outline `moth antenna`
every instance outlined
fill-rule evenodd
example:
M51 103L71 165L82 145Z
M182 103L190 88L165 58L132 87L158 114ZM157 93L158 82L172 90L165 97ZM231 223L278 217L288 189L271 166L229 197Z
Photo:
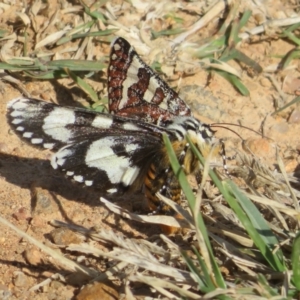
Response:
M221 128L225 129L233 133L239 137L243 142L245 141L240 134L239 134L235 131L227 127L219 125L215 125L218 124L226 124L224 123L213 123L215 124L210 124L210 127L214 127Z
M234 133L238 136L240 137L241 136L234 131L222 125L233 126L239 127L245 129L246 129L255 133L263 137L262 133L259 132L253 129L246 126L241 125L239 124L229 123L223 122L225 123L214 123L210 124L210 127L217 127L226 129Z

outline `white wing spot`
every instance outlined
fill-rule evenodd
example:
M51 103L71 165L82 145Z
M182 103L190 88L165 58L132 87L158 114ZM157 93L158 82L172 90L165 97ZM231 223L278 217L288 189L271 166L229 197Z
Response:
M68 176L73 176L74 174L74 172L72 171L67 171L66 174Z
M53 139L58 140L62 142L66 142L70 140L72 136L72 135L71 131L64 127L69 124L74 124L75 120L75 113L71 109L59 107L57 107L44 119L44 123L42 127L45 133L53 138Z
M126 152L129 153L134 151L140 148L137 144L126 144L125 147Z
M92 186L93 185L93 181L91 180L86 180L85 183L86 186Z
M127 186L133 183L137 176L139 172L139 168L135 166L131 166L129 158L122 156L117 156L111 148L115 145L113 137L106 137L92 143L88 150L85 158L85 162L89 167L93 167L106 172L109 179L112 184L117 184L123 182Z
M112 194L117 192L117 188L110 188L112 189L108 189L107 192L107 193Z
M111 56L111 60L116 60L117 59L117 55L116 54L112 54Z
M43 147L47 149L52 149L55 145L55 143L45 143L44 142Z
M139 127L132 123L128 122L127 122L123 124L122 127L123 128L126 130L141 130Z
M115 51L119 51L121 48L120 44L116 43L115 43L113 47Z
M31 138L33 136L33 132L25 132L24 134L23 132L23 137L26 138Z
M19 97L14 99L13 99L7 103L7 107L10 108L16 104L17 102L27 100Z
M73 152L73 151L67 148L61 148L57 153L52 156L51 160L51 164L54 169L57 169L59 165L60 166L63 166L66 160L66 158L72 156Z
M18 131L24 131L26 129L22 126L19 126L15 129Z
M74 177L73 175L74 180L81 183L84 181L83 176L79 175L75 175Z
M17 109L15 110L21 109L21 110L25 108L27 105L28 107L27 99L19 98L12 100L8 105L8 107L13 107L13 109Z
M113 123L113 122L112 118L106 117L108 116L100 115L98 116L96 116L92 123L92 125L93 127L106 129L110 128Z
M34 144L40 144L44 141L43 140L42 138L33 138L32 140L31 138L31 143Z
M12 117L16 117L21 116L25 113L22 111L18 111L16 110L12 112L11 115Z
M16 125L21 123L22 121L23 123L23 119L17 118L13 120L12 121L11 123Z

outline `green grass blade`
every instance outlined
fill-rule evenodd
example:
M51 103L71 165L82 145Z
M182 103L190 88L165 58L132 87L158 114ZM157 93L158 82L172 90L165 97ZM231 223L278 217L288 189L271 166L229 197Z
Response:
M264 292L263 293L262 296L263 296L267 299L271 299L272 297L276 297L276 299L286 299L284 298L278 298L279 295L276 289L271 288L270 284L266 278L261 274L258 274L258 282L262 285L263 289L259 289Z
M291 32L296 30L300 27L300 23L296 23L292 25L285 29L282 34L284 34L288 32Z
M238 61L252 68L255 73L258 74L262 73L263 69L257 62L246 55L242 52L236 49L230 49L232 50L225 51L222 55L219 60L226 62L233 59Z
M249 96L250 94L249 90L246 87L237 77L233 75L226 72L220 70L214 69L215 72L230 82L243 96Z
M199 288L200 291L204 293L208 293L216 290L216 287L208 270L203 259L195 248L193 248L194 251L197 256L199 264L198 268L189 257L185 251L181 251L181 253L186 263L190 270L195 276L197 280ZM226 295L220 295L216 296L216 299L225 300L227 300L232 299Z
M294 104L299 102L300 100L300 96L299 96L295 98L291 101L282 107L271 114L271 116L273 116L281 112L290 106Z
M82 39L88 37L94 37L105 36L110 35L119 30L115 29L107 29L109 30L97 31L93 32L81 33L75 34L71 36L64 37L57 41L56 44L59 45L63 44L76 39Z
M185 31L185 29L183 28L173 28L175 29L164 30L156 32L157 31L151 30L151 32L153 39L156 39L161 36L165 36L176 35L181 33Z
M292 252L291 259L293 274L292 280L294 284L298 291L300 291L300 232L298 232L293 242Z
M285 69L291 62L292 60L297 59L300 57L300 50L296 49L292 49L294 50L289 51L284 57L282 60L281 67L281 69Z
M97 94L94 91L91 86L87 84L87 83L74 73L68 69L66 68L65 67L65 71L73 80L80 88L81 89L95 102L99 101Z
M64 78L68 77L64 70L55 70L51 71L40 71L36 72L32 71L24 71L25 74L30 77L37 79L41 79L45 80L54 79Z
M202 279L202 275L203 276L200 271L201 270L206 270L206 266L203 267L203 266L199 268L200 267L195 266L195 265L186 252L187 251L181 251L182 256L184 259L191 272L194 274L196 279L198 283L199 289L204 292L206 292L206 293L210 291L210 289L208 289L206 284L205 283ZM201 260L202 262L202 259Z
M241 30L247 23L252 14L252 11L250 10L245 10L240 20L239 25L239 30Z
M290 40L298 46L300 46L300 39L297 37L296 36L294 33L290 32L285 32L284 36Z
M183 191L186 197L192 212L195 210L195 197L182 168L181 167L178 161L175 153L171 143L167 135L163 134L163 139L166 146L168 155L169 155L171 166L174 172L177 177ZM207 231L201 214L198 214L198 218L197 221L199 229L200 230L206 245L208 251L215 278L217 283L220 288L225 288L226 286L223 278L216 261L212 249L209 239ZM190 138L189 141L190 144Z
M274 249L279 243L278 239L276 237L273 233L270 227L257 208L248 197L242 193L232 181L228 181L229 186L231 187L231 191L233 192L235 197L239 202L244 211L250 219L252 224L261 237L265 243L270 249ZM285 269L282 250L278 249L273 255L274 256L274 260L280 262L278 265L277 270L281 271Z
M29 66L29 65L22 66L24 65L17 65L6 63L1 63L0 61L0 69L6 70L17 71L23 71L24 69L33 70L35 69L35 66L33 65Z
M226 181L227 197L225 198L230 206L236 214L256 246L264 257L269 263L272 268L277 271L281 272L286 270L283 260L283 257L281 251L274 253L273 254L272 250L278 243L276 238L267 224L262 218L259 214L256 207L250 204L251 201L241 192L233 182L228 180ZM230 196L231 193L234 197ZM256 221L255 218L259 218ZM271 250L270 245L272 248Z
M95 19L100 20L105 23L106 21L106 17L99 11L97 11L97 7L95 6L93 8L93 10L92 10L86 5L84 1L80 0L79 1L82 6L83 6L84 10L84 12L92 18ZM103 4L99 2L98 5L102 5ZM96 5L97 5L98 0L97 2L96 0Z
M75 60L68 59L64 60L59 60L51 61L47 63L47 68L51 70L60 70L66 68L70 69L72 71L99 71L104 69L108 66L107 65L99 61L78 60Z

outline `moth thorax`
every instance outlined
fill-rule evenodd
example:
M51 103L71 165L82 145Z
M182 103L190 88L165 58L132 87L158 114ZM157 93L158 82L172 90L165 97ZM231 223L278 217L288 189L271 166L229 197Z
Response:
M183 117L179 116L174 118L170 124L168 124L167 128L173 132L176 136L179 141L183 140L186 136L187 135L189 135L195 144L202 143L210 142L213 137L214 133L211 129L210 126L198 120L193 117Z

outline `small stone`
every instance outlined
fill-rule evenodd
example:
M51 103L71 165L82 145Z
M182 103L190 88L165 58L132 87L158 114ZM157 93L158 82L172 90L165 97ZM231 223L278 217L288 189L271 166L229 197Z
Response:
M6 143L0 142L0 153L8 153L8 151L9 151Z
M27 210L27 209L23 207L19 209L18 210L18 211L12 214L14 215L12 215L16 220L20 221L23 220L27 220L31 219L31 215L30 214Z
M285 164L285 169L287 173L291 173L295 171L297 169L298 165L298 163L296 159L291 159L293 160L288 160Z
M271 130L276 131L278 133L284 134L288 132L289 131L289 127L287 123L285 122L282 122L278 123L272 126Z
M272 84L269 79L268 79L264 77L260 79L260 82L263 87L271 87Z
M62 282L55 280L51 282L50 285L51 288L57 290L64 287L64 284Z
M51 213L53 212L52 201L52 196L49 191L40 187L37 187L33 184L31 187L31 191L33 207L33 212L37 214L44 213Z
M41 252L36 249L32 248L34 249L28 249L24 251L23 255L25 260L31 265L36 266L40 265L43 261Z
M4 286L6 285L0 284L0 299L3 300L7 300L11 299L12 294L8 287Z
M15 286L19 287L23 287L27 285L28 283L27 277L26 276L23 272L19 271L15 271L14 274L13 282Z
M54 229L50 234L50 238L51 237L53 242L57 245L62 245L67 246L71 244L80 244L82 241L82 239L76 234L72 231L68 229L64 228L56 228L58 229Z
M300 123L300 110L296 108L296 109L293 110L289 118L288 122L291 124L296 123L294 124Z
M84 287L75 298L77 300L100 300L99 296L101 295L101 300L115 300L120 299L119 293L118 293L116 289L108 285L101 282L95 282Z
M249 153L254 154L260 157L270 158L275 157L275 150L267 139L261 138L250 138L246 140L243 146L243 149Z

